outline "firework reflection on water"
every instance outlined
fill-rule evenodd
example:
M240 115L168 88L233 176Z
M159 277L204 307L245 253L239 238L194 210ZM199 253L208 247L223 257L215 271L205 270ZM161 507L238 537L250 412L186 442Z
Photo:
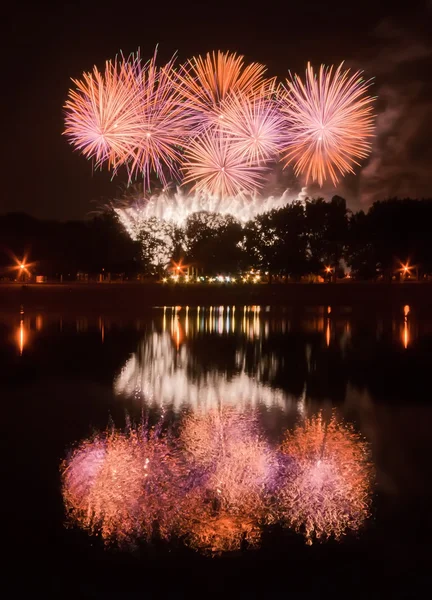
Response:
M284 483L279 490L278 509L284 520L291 526L305 535L307 543L311 545L314 539L340 538L349 530L358 530L369 514L371 499L371 490L372 470L367 443L347 424L338 421L334 414L327 424L320 413L297 426L293 432L287 432L282 444L282 452L292 461Z
M254 412L240 412L232 407L214 409L205 414L188 413L183 422L180 438L193 470L200 473L201 485L195 494L186 501L183 533L191 546L205 552L218 553L240 549L244 541L250 546L258 546L261 535L262 525L269 520L271 512L266 509L278 469L278 461L275 453L261 433Z
M178 516L178 504L176 500L181 494L177 486L184 481L183 464L176 452L176 446L168 442L168 437L142 424L138 427L129 427L126 432L112 430L83 442L62 465L63 498L71 521L93 534L98 534L107 542L115 542L121 545L133 543L139 539L152 539L155 523L161 537L168 539Z
M213 555L259 545L264 526L280 522L304 534L309 545L315 540L340 539L348 530L358 531L370 511L372 472L367 445L348 425L338 421L335 416L326 424L321 414L306 420L285 436L280 449L271 445L261 432L255 410L243 411L228 405L203 413L189 412L183 416L178 436L161 432L161 427L150 429L144 424L129 427L124 431L112 429L82 442L62 464L62 492L69 521L93 534L100 535L105 542L127 547L143 540L180 538L193 549Z

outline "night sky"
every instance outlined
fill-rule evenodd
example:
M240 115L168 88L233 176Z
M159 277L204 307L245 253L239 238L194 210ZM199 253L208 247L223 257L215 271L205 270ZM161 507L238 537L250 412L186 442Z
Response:
M372 156L355 175L347 177L336 189L324 188L321 193L327 197L335 192L346 197L351 208L367 207L375 200L393 196L432 197L432 1L394 3L376 1L350 2L285 2L280 9L275 2L248 3L202 2L121 2L112 3L86 2L52 4L16 2L3 13L3 77L6 81L1 95L3 110L2 179L0 212L24 211L41 218L65 219L85 217L100 199L117 196L122 177L112 180L108 171L93 173L90 162L71 149L63 135L63 106L72 77L78 77L95 64L102 68L105 60L113 57L121 49L126 55L140 47L143 57L150 57L157 43L161 61L168 60L176 50L181 62L193 55L219 49L237 51L251 60L267 64L269 75L284 76L288 69L303 73L308 60L315 64L345 61L347 65L365 70L366 77L376 77L373 94L378 96L377 135ZM290 184L294 190L301 189L303 181L295 181L291 173ZM318 190L310 186L307 191L316 197Z

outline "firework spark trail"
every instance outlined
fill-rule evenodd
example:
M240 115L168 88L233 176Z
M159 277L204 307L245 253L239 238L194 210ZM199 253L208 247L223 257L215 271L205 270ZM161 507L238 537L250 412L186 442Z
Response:
M184 532L191 546L206 551L217 553L239 549L244 539L251 545L255 545L259 542L262 524L266 518L266 500L278 465L274 453L259 433L256 418L253 413L240 412L230 407L223 407L204 414L191 414L186 417L182 428L181 439L194 467L204 472L204 479L198 492L187 505L185 512Z
M161 537L168 538L173 530L179 509L177 501L180 492L177 486L182 482L182 463L166 437L159 437L154 430L150 431L142 427L129 429L126 433L115 431L84 441L62 466L63 498L72 521L92 533L99 533L106 542L115 542L122 545L131 543L141 538L147 539L152 538L155 520L157 521Z
M184 226L188 217L194 213L203 211L225 215L231 215L243 224L251 220L258 215L271 210L281 208L294 201L303 201L307 196L306 187L297 195L287 190L280 196L272 196L262 197L255 195L238 195L221 197L200 192L185 194L179 188L172 194L165 192L158 194L146 195L139 188L135 188L120 201L114 201L108 205L108 209L113 209L124 227L133 240L137 240L147 227L147 221L154 218L173 223L179 227Z
M286 480L279 492L279 510L288 523L298 531L303 532L309 545L315 539L340 538L349 529L357 531L368 515L370 506L371 468L366 443L348 425L338 422L334 415L327 425L320 413L296 427L293 433L287 433L282 445L282 451L291 461Z
M353 166L370 153L371 146L368 139L373 136L373 126L372 103L374 99L366 94L372 82L364 81L359 70L351 75L349 70L342 71L343 62L333 74L333 67L327 68L322 65L317 77L311 65L307 66L305 83L296 75L287 81L287 88L281 87L281 110L285 114L291 138L285 150L284 160L286 165L293 163L296 174L306 173L306 183L310 178L322 185L329 176L336 186L339 174L343 175L353 171Z

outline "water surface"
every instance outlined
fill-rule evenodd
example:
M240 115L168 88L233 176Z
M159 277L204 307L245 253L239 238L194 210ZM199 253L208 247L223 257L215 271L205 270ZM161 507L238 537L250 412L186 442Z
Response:
M405 570L417 569L430 559L432 472L430 465L432 406L428 391L432 364L432 318L412 306L400 306L390 312L327 307L273 308L263 306L157 307L136 319L64 314L26 313L25 308L0 316L0 387L6 421L6 449L13 459L7 462L11 483L13 545L32 556L37 552L46 557L44 565L58 561L82 568L92 560L124 569L124 561L139 561L132 564L187 565L209 560L186 548L161 544L142 548L131 558L103 548L103 543L82 531L64 528L65 514L61 495L59 465L71 447L111 423L121 429L128 418L139 420L143 412L155 421L163 411L165 420L177 423L186 411L210 411L226 405L258 413L262 431L277 446L286 430L321 411L329 416L334 408L341 419L350 424L369 442L375 471L372 515L361 530L340 543L319 544L310 550L298 535L274 530L265 535L259 551L237 553L227 560L250 564L264 559L314 561L348 561L354 573L366 561L386 561L389 574L402 559ZM91 568L91 577L99 578Z

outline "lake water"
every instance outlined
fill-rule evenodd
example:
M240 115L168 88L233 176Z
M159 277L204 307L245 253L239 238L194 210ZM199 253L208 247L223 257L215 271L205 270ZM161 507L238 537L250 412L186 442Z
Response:
M6 514L6 531L11 534L11 555L36 568L37 574L62 594L65 582L83 598L127 590L143 573L181 569L183 574L193 568L195 581L209 572L216 587L219 572L283 562L293 579L313 571L329 584L340 577L361 579L372 572L397 588L412 577L417 585L427 574L431 559L432 507L432 402L429 392L432 363L432 315L404 305L387 312L330 307L272 308L263 306L157 307L135 319L102 316L26 313L25 306L19 312L0 315L0 388L3 404L7 491L10 508ZM150 543L138 539L133 548L104 545L101 535L92 535L67 519L62 493L61 463L100 430L125 431L128 425L148 418L151 425L161 420L179 432L186 415L219 415L224 412L256 417L261 440L271 448L278 449L286 433L320 415L326 424L333 414L338 423L370 451L369 510L354 532L348 527L341 539L306 544L304 535L277 518L263 526L259 543L253 548L244 542L232 552L212 556L178 538L170 542L155 539Z

